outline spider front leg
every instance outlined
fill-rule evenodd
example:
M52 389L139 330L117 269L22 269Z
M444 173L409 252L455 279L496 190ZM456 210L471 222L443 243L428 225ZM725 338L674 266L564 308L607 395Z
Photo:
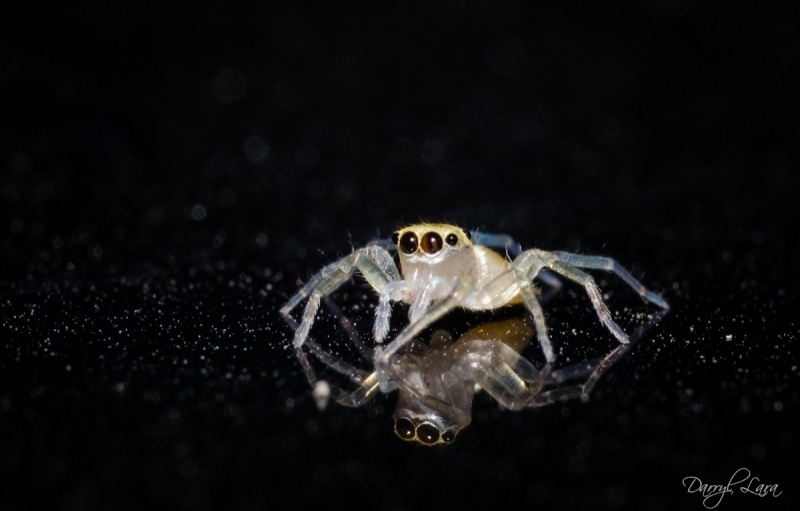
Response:
M343 283L350 279L357 268L373 289L380 292L386 285L400 280L399 273L391 256L385 249L375 246L369 246L355 251L351 254L327 266L309 280L307 284L284 305L280 312L285 319L292 327L296 328L293 343L296 349L302 347L308 335L319 307L321 298L331 293ZM300 321L299 326L291 316L291 311L306 299L308 300Z
M428 308L417 320L413 321L390 343L384 348L376 347L375 364L379 371L389 368L392 356L405 345L412 340L426 328L440 318L463 303L473 291L472 280L469 276L464 275L458 278L447 298L440 300ZM380 380L389 381L385 377Z

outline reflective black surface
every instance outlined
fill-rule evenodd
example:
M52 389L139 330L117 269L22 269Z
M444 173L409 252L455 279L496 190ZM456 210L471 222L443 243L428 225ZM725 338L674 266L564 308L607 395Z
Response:
M797 220L800 113L796 20L780 9L700 8L691 3L654 2L637 7L490 5L276 7L260 2L248 4L73 4L7 17L0 49L0 184L0 475L5 509L28 509L47 503L53 509L261 509L341 505L373 509L415 509L435 506L702 509L702 496L686 492L684 477L725 485L741 466L783 493L761 498L735 491L717 509L796 509L799 401L798 292L800 249ZM511 234L525 246L613 256L674 308L598 385L588 403L572 402L524 412L503 412L486 397L476 399L473 423L448 447L426 448L401 441L392 433L392 398L381 397L370 408L318 410L289 347L291 332L276 311L312 273L353 248L422 219ZM580 289L569 286L545 307L555 347L612 346ZM334 298L361 327L370 328L369 290L358 280ZM628 329L645 308L613 278L597 278ZM338 335L334 322L322 319L317 336Z

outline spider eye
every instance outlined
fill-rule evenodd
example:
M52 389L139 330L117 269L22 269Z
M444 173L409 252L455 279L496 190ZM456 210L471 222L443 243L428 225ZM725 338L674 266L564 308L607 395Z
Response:
M412 254L417 251L419 244L417 237L413 232L407 232L399 238L399 243L396 244L404 254Z
M428 232L423 236L422 241L422 250L427 254L434 254L440 251L443 246L443 242L441 237L438 233L432 232Z
M458 241L458 237L453 233L449 233L445 238L445 242L449 245L451 246L455 246Z
M391 237L391 239L392 243L396 246L398 245L399 237L399 232L394 232Z
M404 440L412 440L415 435L415 429L412 421L407 418L403 417L395 420L394 431L397 436Z
M467 239L471 241L472 239L472 237L471 232L465 229L462 229Z
M455 438L455 433L452 429L446 431L442 433L441 437L444 442L447 443L452 443Z
M430 445L438 442L440 437L440 433L438 428L432 424L426 422L419 425L416 430L418 440L422 443Z

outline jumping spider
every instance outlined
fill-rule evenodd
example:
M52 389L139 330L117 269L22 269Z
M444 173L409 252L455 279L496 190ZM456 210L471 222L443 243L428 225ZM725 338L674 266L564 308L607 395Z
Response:
M470 422L472 397L476 386L490 393L504 408L517 409L575 397L586 397L598 378L629 346L629 337L613 319L593 278L584 269L612 271L644 299L666 311L670 306L659 296L643 287L624 267L607 257L532 249L520 252L510 236L471 232L453 225L422 223L400 229L388 240L374 242L327 266L309 280L283 307L280 312L295 330L293 346L311 384L318 383L304 350L304 346L323 362L360 385L352 392L336 391L335 399L342 404L361 407L379 392L400 391L394 431L402 438L430 445L449 442ZM555 356L548 334L536 279L555 287L560 286L558 275L583 286L601 322L621 344L604 359L554 370ZM322 299L351 278L357 269L379 296L373 330L375 346L370 355L374 371L367 374L321 348L309 335ZM540 370L509 345L525 336L504 337L490 327L439 349L409 350L421 332L457 307L478 312L522 303L531 315L531 336L534 331L546 362ZM409 304L409 325L392 341L384 345L390 327L391 303L399 301ZM303 300L308 300L299 323L290 314ZM553 389L564 382L589 376L585 384ZM491 248L503 248L514 257L510 261ZM398 251L400 272L395 264L391 249ZM525 331L518 325L510 330Z

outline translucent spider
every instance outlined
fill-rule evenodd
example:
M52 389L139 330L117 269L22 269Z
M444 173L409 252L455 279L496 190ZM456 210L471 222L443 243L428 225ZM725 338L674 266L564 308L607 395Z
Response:
M659 296L648 290L611 258L532 249L521 252L509 236L469 232L455 225L426 223L408 226L395 232L390 240L377 241L323 268L284 305L280 312L295 330L293 346L310 382L315 383L314 372L303 350L304 345L327 365L348 376L361 386L352 393L336 395L338 401L355 405L364 404L379 390L386 392L401 388L425 409L402 417L400 437L413 426L419 440L419 424L427 424L438 430L440 440L465 425L463 418L453 418L451 411L465 407L452 393L470 379L488 390L487 381L501 382L489 393L504 403L498 396L512 395L511 408L535 405L542 387L565 376L552 370L555 357L548 333L535 279L556 288L560 285L558 275L583 285L601 322L623 346L629 344L629 337L613 319L593 278L582 269L593 269L613 272L647 301L667 310L669 305ZM537 339L545 358L545 366L539 370L495 338L466 351L453 352L471 368L480 367L485 374L478 379L476 372L448 371L446 365L423 362L427 357L418 358L419 363L443 370L440 379L455 378L442 394L429 385L418 385L409 378L408 358L400 351L408 345L426 328L455 308L477 311L492 310L522 303L530 313ZM366 374L320 348L308 335L322 299L352 277L355 270L359 271L378 295L373 335L376 344L371 356L375 372ZM394 300L409 304L409 325L390 343L384 344L390 326L391 304ZM291 315L291 311L307 299L299 325ZM447 413L427 405L431 400L446 403ZM399 272L389 249L396 248L400 263ZM514 257L511 261L491 248L504 249ZM418 373L430 379L435 371L429 369ZM583 369L582 376L602 367Z

